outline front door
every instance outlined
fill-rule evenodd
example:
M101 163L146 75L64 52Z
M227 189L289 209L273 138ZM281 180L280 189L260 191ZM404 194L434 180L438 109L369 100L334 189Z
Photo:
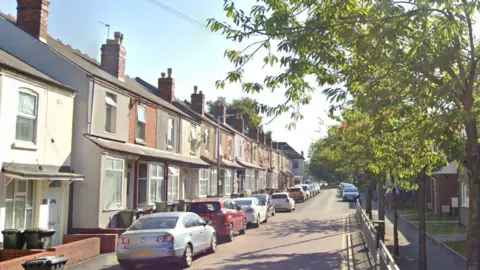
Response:
M47 195L48 193L49 215L48 227L57 231L52 237L52 246L56 246L61 244L61 238L62 232L61 219L62 213L61 215L62 205L62 192L61 181L55 180L57 181L52 181L49 185Z

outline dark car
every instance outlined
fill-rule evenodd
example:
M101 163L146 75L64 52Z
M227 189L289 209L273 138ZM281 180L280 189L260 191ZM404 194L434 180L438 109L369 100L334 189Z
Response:
M210 221L212 222L211 226L215 228L217 234L226 237L226 241L232 241L235 233L245 234L247 225L246 221L245 214L240 207L236 205L235 201L230 199L216 199L215 198L197 201L193 201L189 206L188 211L195 213L207 222Z
M265 205L267 209L266 220L268 220L269 215L274 216L275 214L275 209L274 205L272 201L271 195L267 194L253 194L248 197L253 197L257 198L260 202L260 203L265 204Z

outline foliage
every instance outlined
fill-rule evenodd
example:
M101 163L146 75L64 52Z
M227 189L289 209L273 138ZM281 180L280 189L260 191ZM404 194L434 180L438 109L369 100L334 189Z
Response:
M228 103L225 97L220 97L215 101L208 101L207 105L209 113L213 114L216 104L220 103L226 106L227 114L234 114L243 116L244 121L247 128L254 128L252 127L258 128L262 123L262 118L259 114L258 104L255 100L248 97L244 97L239 99L234 99Z

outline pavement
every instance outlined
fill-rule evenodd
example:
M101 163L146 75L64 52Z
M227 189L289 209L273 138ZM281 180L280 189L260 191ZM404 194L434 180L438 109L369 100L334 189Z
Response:
M336 189L327 189L305 203L298 203L294 212L290 213L278 213L256 229L249 229L245 235L235 237L233 242L220 244L215 254L196 256L191 269L230 269L234 270L247 269L323 269L340 269L344 270L363 269L370 269L365 262L365 254L360 251L366 249L363 240L359 234L354 215L354 203L344 203L338 198ZM82 270L106 269L111 270L122 269L118 264L114 253L102 255L83 263L68 267L69 269ZM182 269L175 265L159 265L152 266L141 266L137 269Z
M418 237L418 230L407 221L400 217L398 219L398 234L400 250L400 257L395 258L395 260L400 269L417 270L418 268L418 260L417 260L419 252ZM466 263L464 259L434 240L427 237L427 270L440 270L463 269L466 267ZM392 253L393 247L393 211L386 210L386 218L385 222L386 232L386 245ZM372 213L374 218L378 217L377 206L376 202L373 202L373 209Z

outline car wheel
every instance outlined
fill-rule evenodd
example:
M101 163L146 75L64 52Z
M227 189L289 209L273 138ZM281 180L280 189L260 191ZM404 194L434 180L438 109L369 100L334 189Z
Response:
M228 242L232 242L234 238L234 231L233 224L230 224L229 228L229 232L227 236L227 240Z
M192 248L190 244L188 244L185 249L184 254L181 261L182 265L186 268L188 268L192 265L193 259L193 253Z
M256 220L255 227L256 228L260 227L261 220L260 219L260 215L258 215Z
M119 261L119 263L122 269L129 270L137 269L136 268L137 264L132 262L129 262Z
M214 253L216 252L217 244L217 240L216 235L214 232L211 239L211 242L210 246L208 250L208 253Z
M272 214L272 216L275 216L276 211L277 210L273 209Z
M242 234L242 235L246 233L247 226L247 222L248 221L244 220L242 229L240 230L240 234Z
M268 221L269 215L268 210L266 213L264 222L266 223Z

